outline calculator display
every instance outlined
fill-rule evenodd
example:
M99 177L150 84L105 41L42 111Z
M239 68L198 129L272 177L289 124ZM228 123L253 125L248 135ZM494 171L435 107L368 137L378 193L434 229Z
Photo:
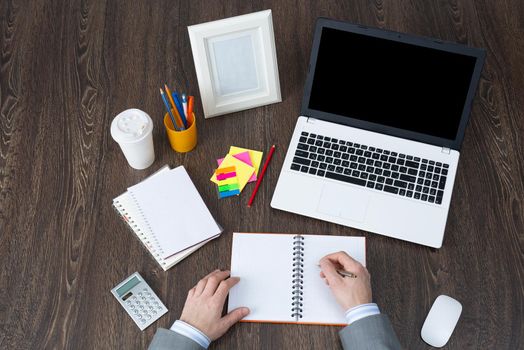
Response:
M140 283L140 280L136 277L134 277L131 279L122 286L116 290L116 293L121 297L124 295L135 286Z

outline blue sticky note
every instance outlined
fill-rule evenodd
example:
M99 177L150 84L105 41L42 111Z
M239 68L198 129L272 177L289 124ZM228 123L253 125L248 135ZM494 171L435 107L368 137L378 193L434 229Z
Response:
M228 191L219 192L219 194L218 194L220 199L240 194L240 192L237 188L236 190L232 190Z

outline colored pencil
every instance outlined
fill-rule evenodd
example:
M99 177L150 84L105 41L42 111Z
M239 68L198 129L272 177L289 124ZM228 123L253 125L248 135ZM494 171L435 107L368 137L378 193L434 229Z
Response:
M183 108L178 95L176 91L174 91L173 94L174 102L178 111L180 115L185 128L187 129L188 125L187 124L186 116L185 116Z
M180 131L175 121L175 119L171 111L171 109L162 89L160 88L161 97L168 112L172 122L175 129L175 130Z
M174 102L172 97L171 92L168 87L167 84L164 84L164 85L166 91L166 95L167 95L170 102L173 110L175 114L176 120L178 125L182 130L184 129L184 125L178 113Z
M275 150L275 145L272 145L268 155L261 172L256 183L256 185L250 198L248 203L248 207L251 207L252 204L259 187L261 182L263 178L269 163Z
M188 99L188 118L192 116L193 114L194 102L194 98L193 96L189 96Z

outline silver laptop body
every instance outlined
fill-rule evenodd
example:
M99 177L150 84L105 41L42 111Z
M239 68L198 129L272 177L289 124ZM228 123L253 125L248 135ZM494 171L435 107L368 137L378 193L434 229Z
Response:
M308 75L305 88L301 114L297 121L271 204L275 208L440 249L442 244L462 142L473 98L486 53L479 49L321 18L317 21Z

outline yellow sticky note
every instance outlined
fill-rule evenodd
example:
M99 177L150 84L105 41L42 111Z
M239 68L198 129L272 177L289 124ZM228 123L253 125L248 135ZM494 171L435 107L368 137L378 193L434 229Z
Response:
M248 151L252 162L255 169L255 174L258 175L258 173L261 162L263 156L263 152L244 148L234 146L230 146L229 154L233 155L244 152Z
M221 164L219 168L229 167L232 166L236 167L236 170L238 181L240 191L242 191L245 186L249 180L255 169L245 163L234 157L230 153L224 159ZM210 180L216 184L220 181L218 181L214 173Z

